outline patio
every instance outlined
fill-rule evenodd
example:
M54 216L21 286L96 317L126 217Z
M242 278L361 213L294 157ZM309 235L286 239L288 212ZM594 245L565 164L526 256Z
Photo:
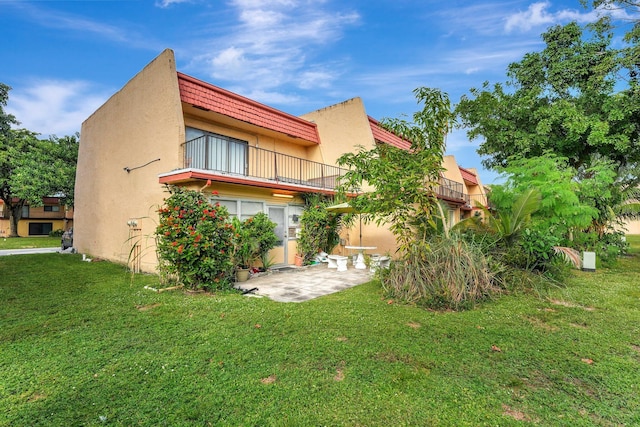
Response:
M282 302L301 302L340 291L372 280L372 275L368 269L363 270L355 269L351 264L346 271L339 272L335 269L330 269L324 264L302 267L293 267L280 270L276 270L260 276L255 276L245 282L236 283L237 288L247 291L256 288L258 289L246 295L265 296L275 301Z

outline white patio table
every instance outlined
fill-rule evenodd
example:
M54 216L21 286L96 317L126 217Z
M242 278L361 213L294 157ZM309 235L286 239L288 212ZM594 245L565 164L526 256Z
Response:
M374 250L378 248L374 246L345 246L346 249L353 250L357 250L358 254L356 259L355 268L358 269L366 269L366 265L364 259L364 252L367 250Z

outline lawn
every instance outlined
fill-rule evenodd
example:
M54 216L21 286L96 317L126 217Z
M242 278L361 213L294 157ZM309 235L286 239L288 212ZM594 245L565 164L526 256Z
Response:
M23 249L38 248L61 247L61 237L56 237L40 236L38 237L30 237L8 238L0 238L0 250L11 249Z
M464 426L555 425L578 426L640 425L640 238L633 237L634 255L623 259L616 268L589 273L575 271L567 285L541 293L506 295L466 312L432 312L383 300L379 285L374 282L304 303L280 303L233 294L191 294L180 291L155 293L143 288L156 285L155 276L139 275L132 280L122 267L105 262L83 263L79 255L48 254L0 257L0 426L8 425L119 425L166 426L199 425Z

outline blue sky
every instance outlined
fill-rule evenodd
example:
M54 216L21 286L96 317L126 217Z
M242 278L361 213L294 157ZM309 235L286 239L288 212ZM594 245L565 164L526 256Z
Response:
M502 82L508 64L520 60L525 53L542 49L540 34L552 25L575 21L586 23L596 19L597 12L584 9L578 0L549 1L325 0L244 0L210 1L198 0L28 1L0 0L0 81L12 87L7 110L21 120L21 126L44 135L65 135L80 131L81 123L96 109L166 47L175 50L178 70L298 116L357 96L362 97L368 114L378 119L413 113L418 108L411 90L420 86L436 87L448 93L453 104L472 87L479 87L483 81ZM459 130L448 137L447 153L455 155L460 165L479 168L485 185L494 181L496 173L483 170L476 149L480 141L468 141L464 132ZM615 16L624 18L624 11L617 11Z

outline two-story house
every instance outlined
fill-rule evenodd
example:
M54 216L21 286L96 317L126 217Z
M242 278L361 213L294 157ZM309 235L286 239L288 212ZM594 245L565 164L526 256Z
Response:
M20 237L43 236L48 236L50 232L60 230L65 231L73 226L73 209L68 208L61 202L59 197L44 197L41 206L32 206L27 203L22 207L21 218L18 222L18 227L17 232ZM8 209L0 199L0 237L6 237L10 235L10 213Z
M276 264L293 264L296 250L296 236L303 207L302 193L334 193L338 177L346 171L336 166L336 158L357 146L387 143L405 147L406 142L381 128L375 120L367 116L360 98L297 117L176 71L173 51L165 50L125 85L83 123L76 178L74 244L78 251L118 262L136 261L132 268L153 272L157 263L153 234L157 224L157 211L167 194L164 184L173 184L201 190L242 220L263 211L277 224L278 245L271 253ZM367 239L375 239L380 251L393 250L394 242L387 230L373 230Z

